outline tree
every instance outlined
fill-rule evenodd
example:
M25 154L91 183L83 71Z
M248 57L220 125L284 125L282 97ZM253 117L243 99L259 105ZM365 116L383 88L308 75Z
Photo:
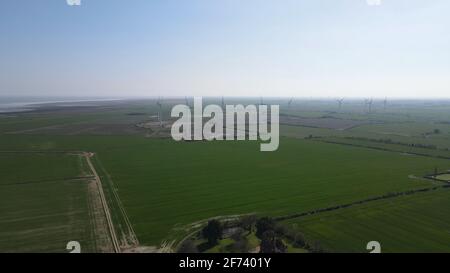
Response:
M249 240L245 237L241 237L233 243L230 247L230 251L234 253L248 253L250 249L248 241Z
M244 230L248 231L249 235L252 232L253 226L255 223L257 219L255 215L246 215L248 216L244 216L240 221L240 225Z
M265 232L261 241L260 252L263 253L285 253L287 249L287 248L283 241L278 237L277 237L275 232L271 230L269 230Z
M207 227L203 228L202 233L203 237L207 239L209 244L209 245L213 245L217 244L218 240L221 238L223 230L222 224L217 220L212 220L208 222Z
M276 234L280 236L284 236L288 235L289 231L288 227L282 224L276 224L274 230Z
M199 252L196 245L195 245L194 241L190 240L185 240L181 245L178 250L178 253L197 253Z
M299 232L297 232L294 236L293 242L293 246L302 248L306 246L307 244L304 236L303 233Z
M309 250L313 253L324 253L326 252L322 247L319 242L316 241L315 240L309 248Z
M238 241L244 237L245 237L244 234L244 229L239 227L237 228L236 228L230 237L232 239L235 241Z
M275 228L275 221L272 219L267 217L263 217L258 220L256 224L256 236L260 239L262 239L264 233L270 230L273 231Z

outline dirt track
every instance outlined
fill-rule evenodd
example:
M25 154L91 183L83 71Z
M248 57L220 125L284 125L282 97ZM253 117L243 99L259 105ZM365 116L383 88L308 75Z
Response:
M107 221L114 250L116 253L120 253L121 251L120 245L117 236L111 217L111 214L105 197L103 189L101 180L96 171L91 161L91 157L95 155L92 153L84 152L83 155L87 161L88 165L91 170L98 187L100 197L102 205Z

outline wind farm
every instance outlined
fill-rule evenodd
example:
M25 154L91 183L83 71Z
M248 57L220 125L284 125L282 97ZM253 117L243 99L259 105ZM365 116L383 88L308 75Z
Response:
M382 238L387 251L398 252L415 250L446 251L446 232L434 237L423 233L422 228L432 228L444 231L449 223L445 217L429 218L429 212L443 206L448 195L448 182L426 178L438 171L443 178L450 168L448 149L450 128L441 114L450 108L450 104L428 101L391 101L391 106L385 110L383 106L375 108L369 104L364 108L365 116L361 114L358 100L347 100L341 111L336 111L336 101L330 100L307 101L297 97L294 104L287 104L285 99L270 98L256 99L260 103L275 104L284 100L284 105L281 109L279 151L265 157L251 142L174 142L168 131L174 121L168 112L173 105L189 102L184 98L159 97L154 99L103 102L101 107L78 108L55 104L50 106L42 105L38 111L11 114L14 118L3 118L1 125L1 154L5 163L15 155L9 169L2 177L4 193L12 198L17 194L37 202L33 207L40 208L39 197L31 189L41 184L50 187L59 179L64 181L70 177L80 177L81 186L85 188L92 174L82 156L79 168L67 166L67 171L74 174L63 174L52 179L47 173L61 168L65 161L48 161L46 168L29 170L30 179L20 175L14 171L27 161L36 162L34 158L50 158L59 153L62 158L76 160L76 151L88 151L94 154L92 164L101 181L114 233L108 232L108 217L90 205L85 212L95 218L78 218L95 226L95 221L105 223L103 231L98 231L98 244L89 244L84 248L89 251L152 252L175 252L187 242L193 242L197 250L223 252L244 250L231 247L234 243L231 237L224 237L215 247L204 249L202 236L197 234L209 219L218 219L232 231L248 214L257 217L270 217L290 231L282 236L291 251L365 252L359 245L374 238L372 233L361 229L365 222L355 223L352 219L363 213L376 212L377 208L407 201L412 206L397 210L403 218L378 224L378 230L386 229L386 233L379 233L377 238ZM413 240L407 244L397 244L395 238L402 238L401 234L387 228L405 224L409 217L416 217L415 234L425 239L425 244ZM0 234L0 249L9 251L30 250L42 250L32 237L24 240L24 248L15 248L11 242L16 236L13 230ZM326 222L319 221L321 214L329 221L339 216L338 228L331 234L321 230ZM244 105L253 103L255 99L217 97L210 99L210 103L224 104L228 101L238 101ZM246 236L248 252L257 247L258 242L253 233ZM347 246L345 237L356 231L360 240ZM413 213L416 202L426 202L422 216ZM97 124L98 116L106 116L115 121L107 126ZM47 245L49 251L66 251L56 245ZM96 191L88 187L82 198L87 198ZM290 234L301 234L302 243L293 240ZM77 120L60 122L78 112ZM209 177L218 173L218 182L211 184ZM195 178L201 171L209 174L200 180ZM426 106L434 103L441 105L438 110ZM114 241L111 234L126 234ZM61 188L61 192L72 191L76 189ZM180 211L189 212L188 216L180 216ZM369 218L366 223L373 223L377 218ZM61 233L61 240L71 238ZM46 118L47 122L43 124L36 121ZM91 242L87 233L83 240ZM23 190L14 193L11 187ZM134 127L136 131L129 131L128 126ZM390 217L387 209L382 213ZM325 164L328 169L319 171ZM324 193L330 198L320 198ZM87 202L82 199L73 202ZM204 162L209 162L206 170ZM250 183L256 178L258 183ZM40 171L42 178L36 176Z

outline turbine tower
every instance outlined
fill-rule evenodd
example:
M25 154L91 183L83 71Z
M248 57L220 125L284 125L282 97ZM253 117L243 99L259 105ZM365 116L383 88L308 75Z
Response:
M160 97L158 97L157 103L156 103L159 108L158 117L158 119L160 127L163 127L162 118L162 98Z
M339 99L337 100L339 107L339 112L342 108L343 102L344 102L344 98Z
M265 105L263 99L262 95L261 97L260 95L260 104L258 105Z
M366 99L365 101L365 105L366 109L369 114L372 112L373 99L372 98L370 99Z
M383 102L384 107L384 111L386 111L387 107L388 101L387 97L386 97Z
M294 99L293 96L288 102L288 108L290 108L292 103Z

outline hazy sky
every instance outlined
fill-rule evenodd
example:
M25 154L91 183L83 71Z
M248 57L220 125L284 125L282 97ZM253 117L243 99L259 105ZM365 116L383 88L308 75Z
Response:
M68 6L65 0L2 0L0 5L0 95L117 96L199 95L258 96L385 97L450 97L450 0L383 0L380 6L367 5L367 0L134 0L81 0L81 6Z

